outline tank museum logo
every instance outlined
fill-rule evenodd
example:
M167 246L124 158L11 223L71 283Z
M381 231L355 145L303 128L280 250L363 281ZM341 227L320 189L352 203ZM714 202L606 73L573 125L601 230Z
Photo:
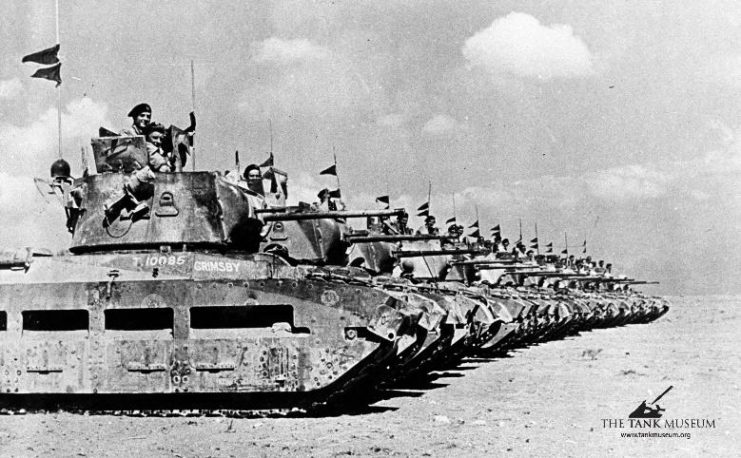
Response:
M717 419L705 418L678 418L664 415L666 410L659 403L674 387L670 386L650 403L644 400L633 410L628 414L627 418L605 418L601 419L603 429L631 430L620 432L620 437L627 438L658 438L662 437L691 439L691 434L689 430L704 429L712 429L716 428Z

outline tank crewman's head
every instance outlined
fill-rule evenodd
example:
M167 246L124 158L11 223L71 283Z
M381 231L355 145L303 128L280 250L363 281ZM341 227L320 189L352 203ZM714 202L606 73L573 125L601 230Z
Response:
M254 164L250 164L244 169L243 176L247 183L247 188L259 194L263 194L262 180L262 176L261 171L258 165Z
M409 216L408 213L404 212L402 213L401 213L397 216L397 220L398 224L402 227L406 227L408 223Z
M152 122L147 125L143 132L145 134L147 142L148 142L159 148L162 146L162 140L165 135L165 129L164 125L156 122Z
M262 176L260 169L256 164L250 164L244 169L243 176L246 181L255 180L260 180Z
M140 103L131 109L127 116L132 117L134 126L141 132L143 133L145 128L150 124L152 116L152 110L149 104L145 103Z
M329 200L330 194L330 193L329 189L325 188L324 187L317 195L318 199L319 197L320 202L324 202Z

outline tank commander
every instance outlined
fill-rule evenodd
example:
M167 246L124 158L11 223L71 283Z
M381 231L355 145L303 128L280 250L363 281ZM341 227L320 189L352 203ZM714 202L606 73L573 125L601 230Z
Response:
M501 241L501 242L497 247L497 252L504 253L509 253L509 247L510 243L508 239L506 238Z
M145 130L146 144L149 160L149 164L152 170L156 172L171 172L172 170L171 158L166 155L162 148L162 140L165 135L165 130L164 125L154 122L147 125Z
M245 169L243 173L243 177L246 182L248 189L260 195L264 195L264 190L262 180L262 175L259 166L255 164L249 164Z
M435 225L436 219L433 215L429 215L425 217L425 224L419 228L416 232L417 235L439 235L439 229Z
M443 239L441 244L443 248L451 249L455 248L457 243L461 241L461 237L463 234L463 226L454 224L448 227L448 234L449 238Z
M405 212L398 215L395 222L390 223L391 232L395 234L408 235L412 234L412 229L408 227L408 223L409 215Z
M523 241L518 241L518 242L512 250L512 254L518 259L521 259L525 257L525 245L521 242Z
M140 103L131 109L127 116L132 118L133 122L131 126L124 129L120 132L120 135L125 136L139 136L146 135L145 130L147 126L151 123L152 110L149 104L145 103Z
M336 211L337 207L330 197L330 192L328 188L323 188L317 195L320 201L313 204L314 209L318 211Z

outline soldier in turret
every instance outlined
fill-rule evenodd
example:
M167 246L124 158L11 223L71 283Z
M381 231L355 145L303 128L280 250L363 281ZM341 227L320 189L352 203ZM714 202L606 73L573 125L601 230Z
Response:
M407 213L405 212L397 215L396 222L390 223L391 230L396 234L407 235L412 234L412 229L408 227L408 221L409 217Z
M431 215L425 216L425 224L419 228L416 232L417 235L439 235L439 229L435 226L436 222L436 218Z
M260 195L264 195L264 190L262 180L262 174L258 165L254 164L250 164L244 169L243 177L246 182L248 189Z
M124 129L120 132L120 135L125 136L135 136L146 135L145 130L147 126L151 123L152 110L149 104L145 103L140 103L131 109L127 116L132 118L133 122L131 126Z
M329 189L323 188L317 195L320 201L313 204L314 209L320 211L337 211L337 205L332 201Z
M162 150L162 140L165 135L165 127L161 124L154 122L147 125L144 132L146 137L146 144L149 160L149 164L152 170L156 172L171 172L173 169L171 162L171 158Z

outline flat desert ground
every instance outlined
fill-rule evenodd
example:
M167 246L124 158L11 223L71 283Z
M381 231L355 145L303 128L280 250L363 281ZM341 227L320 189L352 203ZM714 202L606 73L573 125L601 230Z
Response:
M53 413L0 416L0 456L166 456L170 457L315 456L528 456L738 456L741 440L741 297L672 297L673 309L656 323L600 330L513 352L507 358L467 361L457 370L444 373L427 389L399 392L361 412L321 418L147 418ZM655 430L604 428L603 419L623 419L644 400L651 401L669 386L674 386L659 403L665 410L664 418L715 420L712 428L662 430L657 432L690 432L690 438L663 437L625 438L620 433Z

